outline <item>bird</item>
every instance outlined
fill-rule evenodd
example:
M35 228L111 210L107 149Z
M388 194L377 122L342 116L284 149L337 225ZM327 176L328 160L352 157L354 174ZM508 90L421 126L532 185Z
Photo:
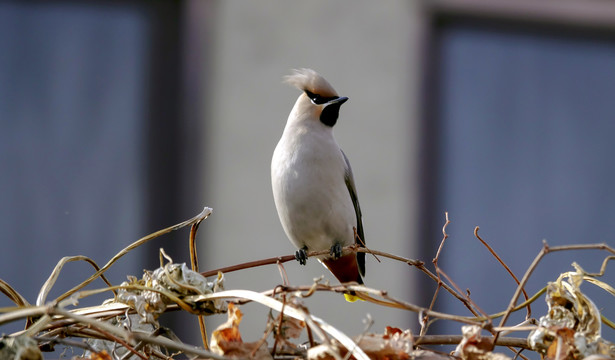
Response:
M333 129L338 120L340 108L349 98L340 96L326 79L312 69L302 68L285 77L284 81L302 91L289 115L281 137L273 153L271 165L271 173L273 196L278 215L285 233L297 250L295 256L301 265L306 265L307 252L329 250L328 254L317 258L341 283L355 282L362 285L365 274L365 252L342 254L342 247L354 244L365 248L365 241L362 216L350 162L334 138ZM353 302L360 298L352 291L344 294L347 301Z

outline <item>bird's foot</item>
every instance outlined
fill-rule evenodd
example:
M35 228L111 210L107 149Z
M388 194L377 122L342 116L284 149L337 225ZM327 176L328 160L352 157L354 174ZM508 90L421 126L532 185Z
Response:
M297 251L296 250L295 257L298 262L299 260L300 265L306 265L307 257L307 251L306 253L307 247L306 248L305 246Z
M341 244L337 243L336 243L331 247L330 251L330 255L331 255L336 259L340 258L342 255L342 248Z

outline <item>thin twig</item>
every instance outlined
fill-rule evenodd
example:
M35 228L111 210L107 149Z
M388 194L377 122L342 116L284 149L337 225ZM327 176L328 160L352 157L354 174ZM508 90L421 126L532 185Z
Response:
M490 324L491 320L487 314L471 299L468 293L464 296L464 297L468 304L469 304L477 311L482 315L482 318L486 319ZM438 273L445 277L448 282L455 288L457 292L461 294L462 292L455 282L453 282L451 278L440 268L438 268ZM478 317L479 316L475 313L477 312L472 311L473 314ZM491 327L490 325L489 328Z
M282 263L278 262L277 265L282 281L285 286L288 286L289 284L288 276L284 266Z
M74 287L56 299L56 301L60 301L70 296L90 283L100 276L118 260L132 250L144 244L153 239L165 234L206 219L212 212L211 208L206 207L197 215L190 219L180 223L152 233L134 242L119 252L101 268L80 284Z
M551 252L561 251L582 250L603 250L615 254L615 249L604 243L596 244L584 244L568 245L551 247L543 240L543 247L532 262L526 271L510 301L505 313L500 322L499 327L503 327L508 319L508 318L513 310L522 290L540 261L547 254Z
M310 286L290 287L286 278L282 276L284 285L276 287L272 292L257 293L243 290L230 290L199 296L196 304L184 302L177 294L158 291L175 303L167 307L168 311L179 308L195 314L200 302L215 299L234 299L239 303L256 301L280 312L280 330L285 314L306 321L308 334L313 343L312 330L327 346L334 346L333 339L340 341L357 358L367 359L365 355L350 338L325 322L309 314L308 310L292 302L291 297L307 297L318 291L343 292L354 291L372 303L416 312L428 318L453 321L481 326L495 333L494 345L523 349L528 349L526 340L504 337L503 331L526 331L535 328L530 326L503 327L511 313L527 306L544 292L544 288L529 299L523 288L543 257L550 252L568 250L599 249L615 254L614 249L604 244L587 244L550 247L545 243L520 282L491 247L486 244L475 229L475 235L509 272L518 284L514 295L505 311L494 315L484 314L468 295L464 294L437 264L447 237L446 228L450 222L446 212L446 221L442 230L444 236L434 259L436 274L431 273L422 262L362 247L357 244L344 248L343 253L369 252L381 261L376 255L416 267L439 285L428 309L389 296L387 292L356 284L345 284L334 286L317 281ZM107 282L108 288L74 293L102 274L118 259L129 251L156 237L184 226L191 225L190 240L190 258L193 270L199 270L195 237L199 225L212 211L207 208L194 218L169 228L158 231L139 240L120 252L86 281L59 297L64 301L44 306L31 306L0 315L0 324L25 317L37 317L38 321L27 331L21 332L27 336L44 331L46 336L91 336L112 341L131 351L128 355L146 356L140 348L145 344L152 344L202 357L221 359L225 358L216 354L156 335L137 332L115 326L105 320L117 313L134 312L128 305L91 311L86 317L84 309L66 311L63 304L97 293L123 288L157 291L142 285L112 286ZM472 311L474 317L442 313L433 310L440 289L446 289ZM203 273L206 276L270 264L277 264L283 274L283 263L295 259L294 254L251 262ZM421 330L421 336L414 340L414 345L457 343L461 340L461 336L440 337L426 334ZM47 294L58 276L52 273L51 285L43 288L41 299L45 303ZM8 287L1 287L6 295L20 302L19 295ZM330 254L327 250L320 252L309 252L308 257L316 257ZM606 265L614 256L609 256L603 262L599 276L605 273ZM492 327L491 320L502 315L500 327ZM527 301L516 306L522 292ZM278 344L277 337L271 352L276 355ZM207 348L207 334L203 331L203 344ZM281 295L282 302L271 297ZM269 329L262 339L268 337ZM484 316L478 316L479 311ZM269 324L275 325L275 320Z
M218 274L218 272L227 273L246 269L261 266L287 262L296 259L294 255L286 255L259 260L247 262L230 266L212 270L201 272L201 275L208 277L213 276ZM319 253L329 253L328 250ZM311 252L307 255L312 256L313 252Z
M49 292L55 284L59 275L65 264L69 262L78 261L84 261L90 264L96 271L100 271L100 267L93 260L85 256L79 255L77 256L70 256L64 257L57 263L48 279L46 280L39 293L37 299L36 304L40 306L45 304L47 296ZM111 283L104 276L101 272L100 278L110 287L112 287Z
M375 259L376 260L380 263L381 261L374 253L370 251L370 250L366 245L362 238L359 235L357 231L356 227L353 226L354 235L355 241L358 240L360 245L361 246L369 251L367 252L371 254L372 254Z
M278 341L278 340L281 335L282 328L284 316L284 307L285 309L287 299L286 294L282 294L282 309L280 312L280 319L277 332L275 332L274 341L271 354L273 357L275 354ZM278 287L277 285L274 289L274 293L272 297L275 297L275 291Z
M342 253L345 254L353 252L362 252L369 253L404 263L410 266L414 266L425 274L434 281L438 282L438 277L425 267L423 262L419 260L410 259L385 252L372 249L368 249L353 245L342 248ZM286 255L242 263L222 268L207 271L200 273L206 277L215 275L219 272L226 273L242 270L250 268L292 261L296 260L295 255ZM450 293L467 307L470 308L464 298L456 292L447 284L443 283L442 287ZM329 255L329 250L315 251L307 253L308 257L313 257L323 255Z
M196 245L196 234L199 226L203 219L194 223L191 227L189 238L189 247L190 253L191 269L196 272L198 272L199 268L197 252ZM198 313L197 318L203 346L206 350L209 350L208 339L207 331L203 315Z
M448 212L445 212L445 223L442 228L443 237L441 241L435 257L432 261L437 267L437 263L441 252L443 248L444 244L446 240L449 236L446 231L447 226L450 224L449 218L448 216Z
M130 332L123 329L101 321L67 311L60 308L54 307L47 310L52 314L74 319L81 324L85 324L94 328L101 329L107 332L124 339L130 338L139 341L144 341L148 343L164 347L168 349L182 351L191 354L219 360L227 360L227 358L203 349L192 346L176 341L171 340L161 336L152 336L139 332Z
M414 342L415 345L455 345L460 343L464 336L458 335L426 335L421 337L417 337ZM525 349L531 350L526 338L500 337L495 344L497 346L510 346Z
M587 275L594 277L600 277L604 276L608 262L611 260L615 260L615 256L607 256L603 261L599 271L598 273L587 273Z
M21 307L28 306L30 305L28 301L10 285L6 282L4 280L0 279L0 292L1 292L7 296L10 300L18 306Z
M496 259L504 268L510 275L514 280L518 286L520 283L517 277L491 246L486 243L478 234L479 228L480 227L476 226L474 232L475 237L479 240ZM528 302L527 309L526 319L529 319L531 316L531 306ZM522 292L527 302L529 298L524 288L522 288Z
M148 359L149 358L142 354L136 349L123 339L116 336L100 328L93 328L93 329L101 334L108 340L121 345L127 350L131 353L141 358L141 359L148 360Z
M199 272L199 268L197 252L196 245L196 235L200 222L200 221L193 224L192 224L189 237L189 247L190 255L191 269L196 272Z
M69 347L75 347L90 351L95 351L89 343L82 341L78 341L66 339L58 337L42 336L33 336L32 338L44 346L51 348L56 344L60 344Z
M446 231L447 226L451 223L448 216L448 212L445 212L445 223L442 228L443 237L437 250L436 255L432 261L436 269L437 281L437 286L432 297L428 310L432 310L435 304L439 291L442 287L443 283L441 280L440 275L438 269L438 264L439 256L443 247L444 243L449 236ZM428 320L428 316L423 315L420 321L421 327L419 334L420 336L425 335L428 329L429 324Z

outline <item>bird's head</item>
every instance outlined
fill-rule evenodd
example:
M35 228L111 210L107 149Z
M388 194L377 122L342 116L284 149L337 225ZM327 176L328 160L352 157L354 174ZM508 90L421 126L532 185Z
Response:
M316 119L328 127L332 127L336 124L339 114L339 107L349 99L346 97L340 97L332 86L322 76L312 69L303 68L294 70L292 74L285 77L285 82L298 88L303 91L297 101L293 110L296 114L297 118L302 119L306 118L310 120Z

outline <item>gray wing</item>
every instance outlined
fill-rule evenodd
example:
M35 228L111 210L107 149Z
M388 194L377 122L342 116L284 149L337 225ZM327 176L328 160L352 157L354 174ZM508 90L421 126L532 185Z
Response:
M356 244L360 246L364 247L365 241L363 226L362 221L362 215L358 198L355 185L352 171L350 163L344 152L340 150L344 158L346 166L345 171L345 182L347 187L354 206L356 216L357 224L357 233L360 239L361 240L355 239ZM365 253L361 252L357 252L357 260L360 274L363 276L365 275Z

